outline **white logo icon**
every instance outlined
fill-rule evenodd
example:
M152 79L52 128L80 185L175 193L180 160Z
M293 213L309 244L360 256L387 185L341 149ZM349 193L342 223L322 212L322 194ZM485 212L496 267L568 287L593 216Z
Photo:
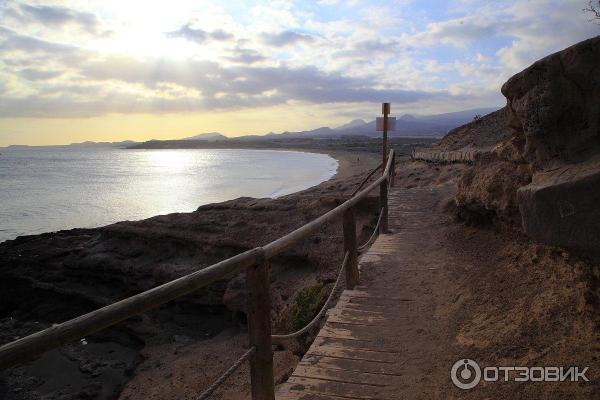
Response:
M468 359L461 359L454 364L451 370L451 378L455 386L461 389L465 389L465 390L474 388L481 381L481 370L479 366L475 361Z

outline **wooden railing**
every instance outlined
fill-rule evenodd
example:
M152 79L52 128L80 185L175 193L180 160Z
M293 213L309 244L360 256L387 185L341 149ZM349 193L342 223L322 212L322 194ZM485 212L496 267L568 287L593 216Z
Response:
M413 150L410 157L414 160L426 161L426 162L443 164L450 163L472 163L481 155L485 153L484 151L472 149L474 150L445 151L423 150Z
M368 186L334 209L286 235L262 247L255 248L180 278L57 325L4 345L0 349L0 369L4 369L34 358L45 352L99 331L134 316L190 293L228 275L246 269L248 333L251 351L247 353L250 361L252 400L274 400L274 385L270 312L271 308L270 297L269 260L308 236L325 224L339 217L343 218L344 256L346 287L352 290L359 280L357 239L354 207L373 190L379 187L380 197L380 227L382 232L387 231L388 187L394 182L395 154L391 150L382 175Z

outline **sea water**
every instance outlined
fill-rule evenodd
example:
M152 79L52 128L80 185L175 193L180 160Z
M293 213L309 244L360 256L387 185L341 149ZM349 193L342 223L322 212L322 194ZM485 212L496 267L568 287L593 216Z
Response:
M124 220L135 220L168 213L193 211L200 205L228 200L244 196L260 198L281 196L312 187L330 178L337 171L337 161L327 155L292 151L221 149L142 150L107 148L50 147L0 148L0 242L20 236L81 227L96 227Z

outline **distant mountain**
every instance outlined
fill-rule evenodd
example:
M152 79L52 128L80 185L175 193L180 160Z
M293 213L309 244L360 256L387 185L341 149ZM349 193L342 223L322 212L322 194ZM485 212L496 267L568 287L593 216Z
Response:
M338 131L328 127L321 127L316 129L307 131L293 132L289 132L287 131L275 136L284 139L295 138L321 138L338 137L342 131ZM270 136L273 138L277 138L274 136Z
M398 120L407 121L414 121L418 118L413 115L409 114L404 114L398 118Z
M333 129L336 130L343 130L359 126L365 125L366 123L364 120L360 119L355 119L351 121L350 122L335 128Z
M194 140L213 141L217 141L228 140L228 137L225 136L217 132L209 132L211 133L206 133L198 134L194 136L182 139L183 140Z
M239 142L257 142L271 140L302 139L336 139L346 137L365 137L369 138L380 137L381 132L377 132L375 120L367 122L361 119L355 119L334 129L327 127L321 127L311 130L292 132L288 131L278 134L271 132L264 135L252 134L233 138L229 138L217 132L199 134L185 139L173 141L162 141L158 143L147 142L133 147L142 148L166 148L170 146L194 146L192 141L205 141L216 142L220 141ZM424 116L405 114L397 118L395 130L388 133L390 137L411 137L426 136L443 137L451 130L472 121L476 115L485 115L496 110L496 108L480 108L463 111Z
M72 147L106 147L127 148L140 142L129 140L124 141L114 142L100 142L88 141L77 143L73 143L65 146Z
M395 131L389 132L390 137L407 136L443 136L449 131L473 120L476 115L485 115L496 110L496 108L480 108L458 112L421 116L417 116L409 114L405 114L397 118ZM345 136L359 136L376 137L382 133L376 131L376 127L375 120L369 122L359 119L355 119L348 123L334 129L324 127L313 130L298 132L284 132L280 138L337 138Z

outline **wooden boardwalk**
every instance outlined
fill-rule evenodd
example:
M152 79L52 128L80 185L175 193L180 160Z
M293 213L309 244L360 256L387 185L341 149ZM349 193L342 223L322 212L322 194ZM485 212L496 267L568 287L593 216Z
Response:
M435 301L440 294L436 293L436 283L443 279L444 269L438 260L445 250L437 247L435 236L436 226L445 223L441 213L433 215L440 196L434 191L423 189L407 189L392 188L389 200L389 234L380 235L373 245L360 259L361 285L354 290L345 290L334 308L329 311L327 320L310 348L286 383L280 385L276 394L277 399L303 399L320 400L343 399L387 399L444 398L443 388L449 369L444 370L445 362L437 358L436 350L448 343L443 326L437 323Z

